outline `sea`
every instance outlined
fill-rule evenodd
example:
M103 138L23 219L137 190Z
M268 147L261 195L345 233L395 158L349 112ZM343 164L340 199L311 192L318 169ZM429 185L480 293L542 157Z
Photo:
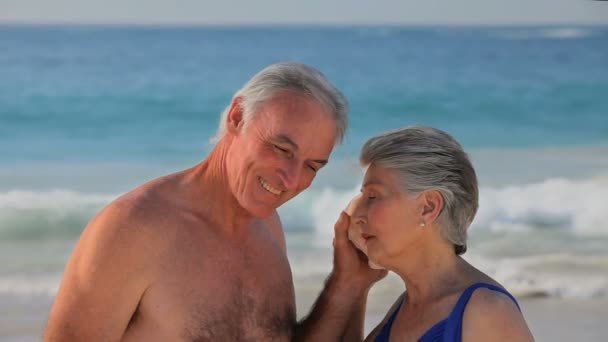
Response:
M298 302L298 316L305 315L332 266L333 223L360 186L362 171L358 163L358 150L371 135L414 124L435 126L457 137L471 157L480 181L480 209L469 231L469 249L464 258L500 282L519 298L545 298L575 301L607 299L608 295L608 26L555 25L551 26L224 26L10 25L0 25L0 341L39 341L67 261L80 234L94 214L118 196L151 179L195 165L209 154L221 111L230 103L233 94L254 74L271 63L294 60L315 66L342 90L351 104L350 124L345 141L334 149L328 166L319 173L311 187L279 209L285 229ZM405 285L394 275L377 284L371 309L384 313Z

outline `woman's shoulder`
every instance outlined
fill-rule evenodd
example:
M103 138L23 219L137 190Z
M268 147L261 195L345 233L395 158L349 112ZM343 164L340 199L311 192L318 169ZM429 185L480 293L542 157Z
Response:
M479 287L473 292L467 304L463 317L463 328L462 335L464 340L468 341L485 340L531 341L533 339L518 305L505 289L497 285L491 284L495 286L487 287Z

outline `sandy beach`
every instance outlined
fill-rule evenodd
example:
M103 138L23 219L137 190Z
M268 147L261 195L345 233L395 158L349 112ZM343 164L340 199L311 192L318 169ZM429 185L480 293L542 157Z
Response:
M608 326L605 321L608 316L608 299L566 299L544 298L531 298L519 300L526 319L537 341L603 341L608 335ZM4 303L0 303L0 341L7 342L19 342L40 341L46 320L46 313L50 305L50 301L41 298L38 305L31 305L23 306L22 302L18 311L14 305L12 310ZM376 292L370 293L370 301L367 314L365 328L366 333L372 330L383 317L390 305L389 294ZM300 316L305 315L315 298L311 290L306 293L298 293L298 312Z

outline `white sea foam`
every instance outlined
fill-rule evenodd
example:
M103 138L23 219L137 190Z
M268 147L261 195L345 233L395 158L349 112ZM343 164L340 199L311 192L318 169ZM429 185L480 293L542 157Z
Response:
M35 191L12 190L7 192L0 193L0 239L35 240L53 238L71 238L77 236L96 212L116 197L115 195L82 193L67 190Z
M59 190L44 191L40 192L34 191L14 190L6 192L0 193L0 209L70 209L84 207L92 205L96 206L105 204L116 198L116 195L101 194L93 193L82 193L74 191L57 189Z
M481 187L480 210L471 228L471 237L475 240L474 245L464 257L500 282L518 296L580 297L587 298L608 296L608 212L605 200L608 196L608 177L594 177L582 180L573 180L553 178L541 182L514 186ZM327 188L318 193L312 207L315 229L314 246L330 249L333 236L333 226L338 214L358 191L358 187L350 190L339 190ZM313 273L317 270L309 262L304 273ZM318 262L328 263L332 260L326 257Z
M474 229L489 229L493 231L523 231L534 228L563 229L579 234L595 234L608 235L608 208L606 202L608 198L608 178L599 177L593 179L577 181L562 179L549 179L541 183L500 188L485 188L480 190L480 208L472 227Z
M52 297L57 293L61 278L61 273L55 274L46 274L42 275L30 274L17 274L0 276L0 294L16 295L23 296L29 296L44 295Z
M480 208L471 228L472 235L475 231L506 232L524 232L536 229L544 229L583 235L608 235L608 208L604 202L608 197L608 177L595 177L581 180L572 180L561 178L551 178L537 183L503 186L481 187L480 192ZM19 226L21 230L36 224L38 233L44 231L45 225L50 227L64 221L83 226L95 212L115 198L117 194L83 193L69 190L35 191L12 190L7 192L0 192L0 234L13 226ZM306 191L281 208L281 216L286 229L306 230L314 227L320 244L330 243L333 235L333 226L340 212L358 191L359 185L344 189L337 189L333 187L313 188Z
M480 190L480 208L471 228L473 233L476 229L497 232L523 232L533 229L543 228L570 232L574 234L595 235L608 235L608 208L606 204L608 197L608 177L598 177L585 180L549 179L539 183L496 188L483 186ZM338 215L352 197L358 192L358 188L343 191L327 188L320 192L312 207L315 228L323 242L333 235L333 225Z
M608 248L601 248L603 241L607 241L608 211L604 201L608 196L608 177L594 177L582 180L550 179L536 183L496 187L482 187L480 211L471 230L472 238L479 234L485 237L464 256L517 294L521 296L599 297L608 295ZM71 224L76 227L70 236L76 235L96 210L113 199L115 195L58 190L46 192L14 191L0 193L0 236L5 241L17 232L6 228L11 224L21 227L17 231L31 240L55 234L62 224ZM296 242L296 248L290 251L296 280L312 286L324 278L331 267L331 245L334 224L340 212L359 190L357 186L346 190L333 188L311 189L297 199L302 202L289 209L283 219L285 226L314 227L313 231L298 233L308 237ZM27 295L54 295L61 275L20 274L11 272L0 275L0 293ZM546 248L534 248L521 255L507 252L519 247L521 240L506 241L505 236L523 236L536 230L564 235L572 238L559 237ZM495 243L504 243L503 249L494 248ZM580 248L571 248L576 239ZM592 242L599 246L588 249ZM32 234L22 233L29 228ZM544 240L534 240L543 245Z
M594 34L593 30L589 28L571 27L555 27L551 28L522 28L501 30L496 33L497 36L504 39L518 40L539 39L578 39L588 37Z
M564 27L560 28L545 29L541 31L541 36L548 38L559 39L573 39L586 37L591 35L593 31L586 29L570 27Z
M487 258L473 252L466 255L466 259L501 283L515 295L521 297L539 297L587 298L608 296L608 255L598 256L584 256L567 253L558 253L512 258Z

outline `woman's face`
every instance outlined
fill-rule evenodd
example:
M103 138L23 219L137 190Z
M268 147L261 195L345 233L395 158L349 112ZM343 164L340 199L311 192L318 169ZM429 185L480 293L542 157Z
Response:
M361 196L351 218L352 222L357 228L370 260L375 263L390 269L391 261L406 255L414 247L422 231L420 224L422 220L423 204L419 197L410 195L402 191L402 184L398 179L395 171L375 165L371 165L365 175L361 192Z

